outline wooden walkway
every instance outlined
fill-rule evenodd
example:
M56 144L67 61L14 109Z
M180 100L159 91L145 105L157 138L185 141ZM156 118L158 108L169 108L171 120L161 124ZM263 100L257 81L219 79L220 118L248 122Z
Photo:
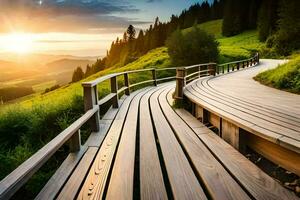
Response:
M74 169L70 177L59 185L53 186L55 181L50 180L48 184L36 199L48 199L54 197L60 199L131 199L135 198L148 199L237 199L296 199L296 197L263 172L191 115L183 109L173 110L172 105L172 94L174 90L174 82L156 87L152 87L138 91L123 99L118 111L111 109L100 122L105 126L107 119L111 124L103 141L92 141L97 143L89 144L84 156ZM62 166L51 179L57 179L66 168ZM51 189L56 186L56 190Z
M270 68L275 67L283 61L269 60L262 60L259 66L246 69L219 76L203 78L195 81L187 86L184 90L185 96L193 102L212 113L212 122L220 131L226 141L226 132L224 126L227 126L224 121L228 122L253 134L247 134L246 133L247 140L253 148L266 157L294 172L300 175L300 161L299 157L300 151L300 96L261 85L252 78L261 71ZM289 150L285 153L277 151L273 149L274 145L268 144L264 140L268 141ZM220 122L220 117L223 122L223 131L219 126ZM234 145L235 141L228 141L238 148L238 144ZM227 140L234 140L231 138L227 138ZM257 141L261 141L260 145ZM290 164L287 163L289 159ZM254 134L254 137L250 136Z
M298 199L295 194L286 189L251 162L232 146L212 131L186 110L173 108L175 85L173 81L157 85L159 81L174 79L174 77L157 78L157 73L161 70L147 69L109 75L87 83L83 83L86 113L0 182L0 199L9 199L64 143L68 143L71 151L69 155L37 196L36 199L150 199L225 199L290 199ZM150 72L152 76L151 80L130 84L129 77L130 73L143 73ZM98 95L97 84L110 79L111 93L99 100ZM84 145L80 144L80 129L84 123L89 123L93 132ZM195 66L200 70L192 73L200 77L204 74L209 75L215 71L213 63ZM102 105L111 101L111 106L104 116L100 118L99 113ZM149 86L131 93L130 89L134 86L151 82L155 86ZM124 76L124 86L119 89L117 80L119 76ZM251 65L257 58L252 58L241 63ZM165 70L174 71L174 67ZM177 69L177 75L179 74L181 69ZM123 92L128 95L119 96ZM202 78L198 80L209 80Z

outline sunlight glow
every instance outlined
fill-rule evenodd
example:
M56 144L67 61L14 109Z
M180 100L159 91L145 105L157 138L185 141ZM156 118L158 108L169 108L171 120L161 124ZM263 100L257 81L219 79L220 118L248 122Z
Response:
M26 53L30 53L32 51L33 41L32 35L25 33L12 33L8 35L7 34L6 43L7 43L5 48L7 49L5 50L12 52L22 54Z

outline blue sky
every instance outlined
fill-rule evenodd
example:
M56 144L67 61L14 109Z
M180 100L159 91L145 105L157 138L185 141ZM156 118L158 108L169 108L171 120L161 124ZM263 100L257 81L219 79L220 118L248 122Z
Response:
M132 24L138 27L146 27L151 22L153 22L156 16L160 17L161 21L167 21L172 14L179 14L182 10L199 1L191 0L0 0L0 23L4 25L0 27L0 32L5 32L12 28L17 29L25 29L25 31L36 32L87 32L91 31L98 32L110 32L119 31L129 25L127 24Z
M106 50L110 47L111 42L121 36L130 23L138 29L144 29L149 27L150 23L153 23L157 16L164 22L169 20L172 14L178 15L185 9L195 3L203 1L189 0L0 0L0 52L4 52L16 49L23 49L27 51L34 52L56 54L87 55L105 55ZM20 44L24 44L22 48Z

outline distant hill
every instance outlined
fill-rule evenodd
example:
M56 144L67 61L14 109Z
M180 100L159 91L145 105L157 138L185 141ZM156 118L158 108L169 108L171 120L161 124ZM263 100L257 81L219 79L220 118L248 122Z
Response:
M86 68L87 64L92 64L95 62L90 60L85 60L69 59L65 58L63 59L55 60L55 61L47 63L43 68L48 71L50 72L69 71L73 71L76 67L81 66L83 70Z
M31 64L38 65L44 65L50 62L54 62L54 61L63 59L80 60L91 60L96 61L98 57L92 57L94 56L86 57L81 57L69 55L58 55L38 54L27 54L21 55L23 54L7 53L0 53L0 59L3 60L4 60L17 63L28 64L33 65Z

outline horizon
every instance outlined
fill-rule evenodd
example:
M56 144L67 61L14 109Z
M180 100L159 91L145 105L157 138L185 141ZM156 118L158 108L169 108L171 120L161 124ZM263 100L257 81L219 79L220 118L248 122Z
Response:
M0 0L2 5L0 9L0 21L3 25L0 29L0 54L12 53L21 55L34 54L61 55L68 55L80 57L93 56L102 57L106 55L106 51L117 37L121 37L129 24L132 24L137 30L146 29L149 25L154 23L155 18L159 17L160 21L165 22L169 20L172 14L177 15L190 6L200 1L191 0L185 1L180 0L175 3L170 0L150 0L138 1L134 0L124 1L119 0L109 1L103 0L99 1L93 0L77 0L73 1L67 0L37 0L19 1Z

